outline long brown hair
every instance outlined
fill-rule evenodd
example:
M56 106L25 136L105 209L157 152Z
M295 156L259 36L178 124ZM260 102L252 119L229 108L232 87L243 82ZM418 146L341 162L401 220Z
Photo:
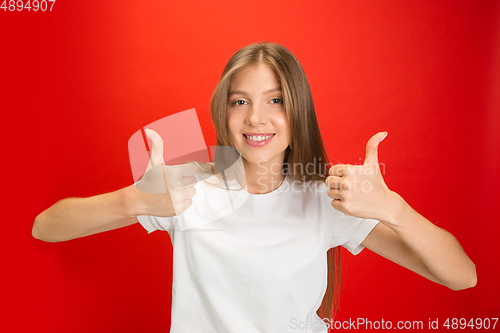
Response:
M283 94L283 104L290 124L291 144L286 148L283 172L290 175L297 181L324 181L328 175L328 159L320 133L309 85L303 69L299 62L291 52L279 44L263 42L246 46L235 53L230 59L224 69L221 78L212 95L210 106L210 112L217 136L217 146L233 146L231 141L227 124L227 115L228 99L232 76L240 69L261 63L266 63L275 71ZM338 305L340 278L340 252L338 248L328 250L328 287L318 314L323 318L335 314L334 303ZM216 153L214 159L214 165L217 169L218 160L228 157ZM312 166L313 170L304 170L304 166ZM227 161L219 164L227 165Z

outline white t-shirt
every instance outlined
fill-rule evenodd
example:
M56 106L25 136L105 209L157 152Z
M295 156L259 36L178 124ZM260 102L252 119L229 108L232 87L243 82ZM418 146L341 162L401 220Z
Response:
M327 282L327 250L340 244L355 255L363 249L361 243L379 221L345 216L331 206L331 199L326 195L327 187L323 182L295 183L290 176L286 178L282 185L273 192L259 195L250 194L244 190L230 191L209 185L202 181L197 183L192 205L181 215L170 218L139 216L138 220L148 232L163 230L169 232L173 246L173 280L171 333L202 332L206 333L243 332L327 332L326 324L316 314L326 290Z

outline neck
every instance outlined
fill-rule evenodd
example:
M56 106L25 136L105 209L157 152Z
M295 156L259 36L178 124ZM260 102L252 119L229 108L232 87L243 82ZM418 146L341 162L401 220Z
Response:
M271 192L278 188L283 182L285 177L282 173L283 161L277 162L271 162L254 164L243 160L244 164L246 179L247 180L246 189L249 193L256 194L263 194Z

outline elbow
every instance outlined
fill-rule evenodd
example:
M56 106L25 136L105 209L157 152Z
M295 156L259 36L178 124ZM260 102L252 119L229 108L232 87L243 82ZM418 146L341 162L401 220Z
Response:
M471 262L473 268L469 269L468 274L464 274L464 276L459 283L453 285L449 285L448 287L453 290L457 291L475 287L477 284L477 276L476 269L475 265Z
M43 229L43 224L42 219L39 214L35 219L32 230L32 236L36 239L44 241L50 241L44 236Z
M475 287L477 284L477 276L476 267L474 263L472 263L472 272L471 276L470 285L467 287L470 288Z
M471 280L470 282L454 285L447 286L452 290L455 291L457 291L463 290L475 287L477 283L477 280Z
M32 236L36 239L47 242L57 242L61 240L56 240L52 238L48 237L48 236L46 232L44 232L44 224L45 224L43 220L42 213L35 218L35 219L32 230Z
M40 215L38 215L35 219L32 230L32 235L35 239L42 240L43 240L41 236L40 227Z

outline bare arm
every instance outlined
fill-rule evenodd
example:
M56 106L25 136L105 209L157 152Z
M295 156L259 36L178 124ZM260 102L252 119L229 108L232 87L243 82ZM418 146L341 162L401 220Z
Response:
M36 217L32 232L34 238L50 242L64 241L127 226L136 223L138 215L153 214L160 216L173 216L176 212L167 207L161 208L162 204L168 206L162 193L156 194L144 193L136 189L135 184L117 191L86 198L66 198L54 204Z
M363 242L364 246L384 257L425 277L433 281L446 286L454 290L469 288L476 285L477 279L475 265L468 257L455 237L445 230L436 226L415 211L401 199L399 213L394 215L394 220L382 222L371 232Z
M61 200L41 213L36 217L32 231L33 237L50 242L64 241L98 233L123 227L136 223L138 215L149 215L163 217L169 217L181 213L191 205L195 190L194 185L196 181L195 175L196 167L192 164L173 166L165 166L163 162L163 142L160 136L154 131L146 130L152 138L152 153L149 166L145 174L139 183L116 191L87 198L69 198Z
M410 207L399 195L388 188L382 177L378 161L378 145L387 133L380 132L373 136L367 143L367 151L364 164L360 166L344 165L335 165L330 170L330 175L326 182L329 187L328 194L332 199L332 206L347 215L375 219L381 222L364 240L363 245L377 253L433 281L447 286L452 289L463 289L475 286L477 279L475 265L468 257L456 239L448 232L434 225Z

